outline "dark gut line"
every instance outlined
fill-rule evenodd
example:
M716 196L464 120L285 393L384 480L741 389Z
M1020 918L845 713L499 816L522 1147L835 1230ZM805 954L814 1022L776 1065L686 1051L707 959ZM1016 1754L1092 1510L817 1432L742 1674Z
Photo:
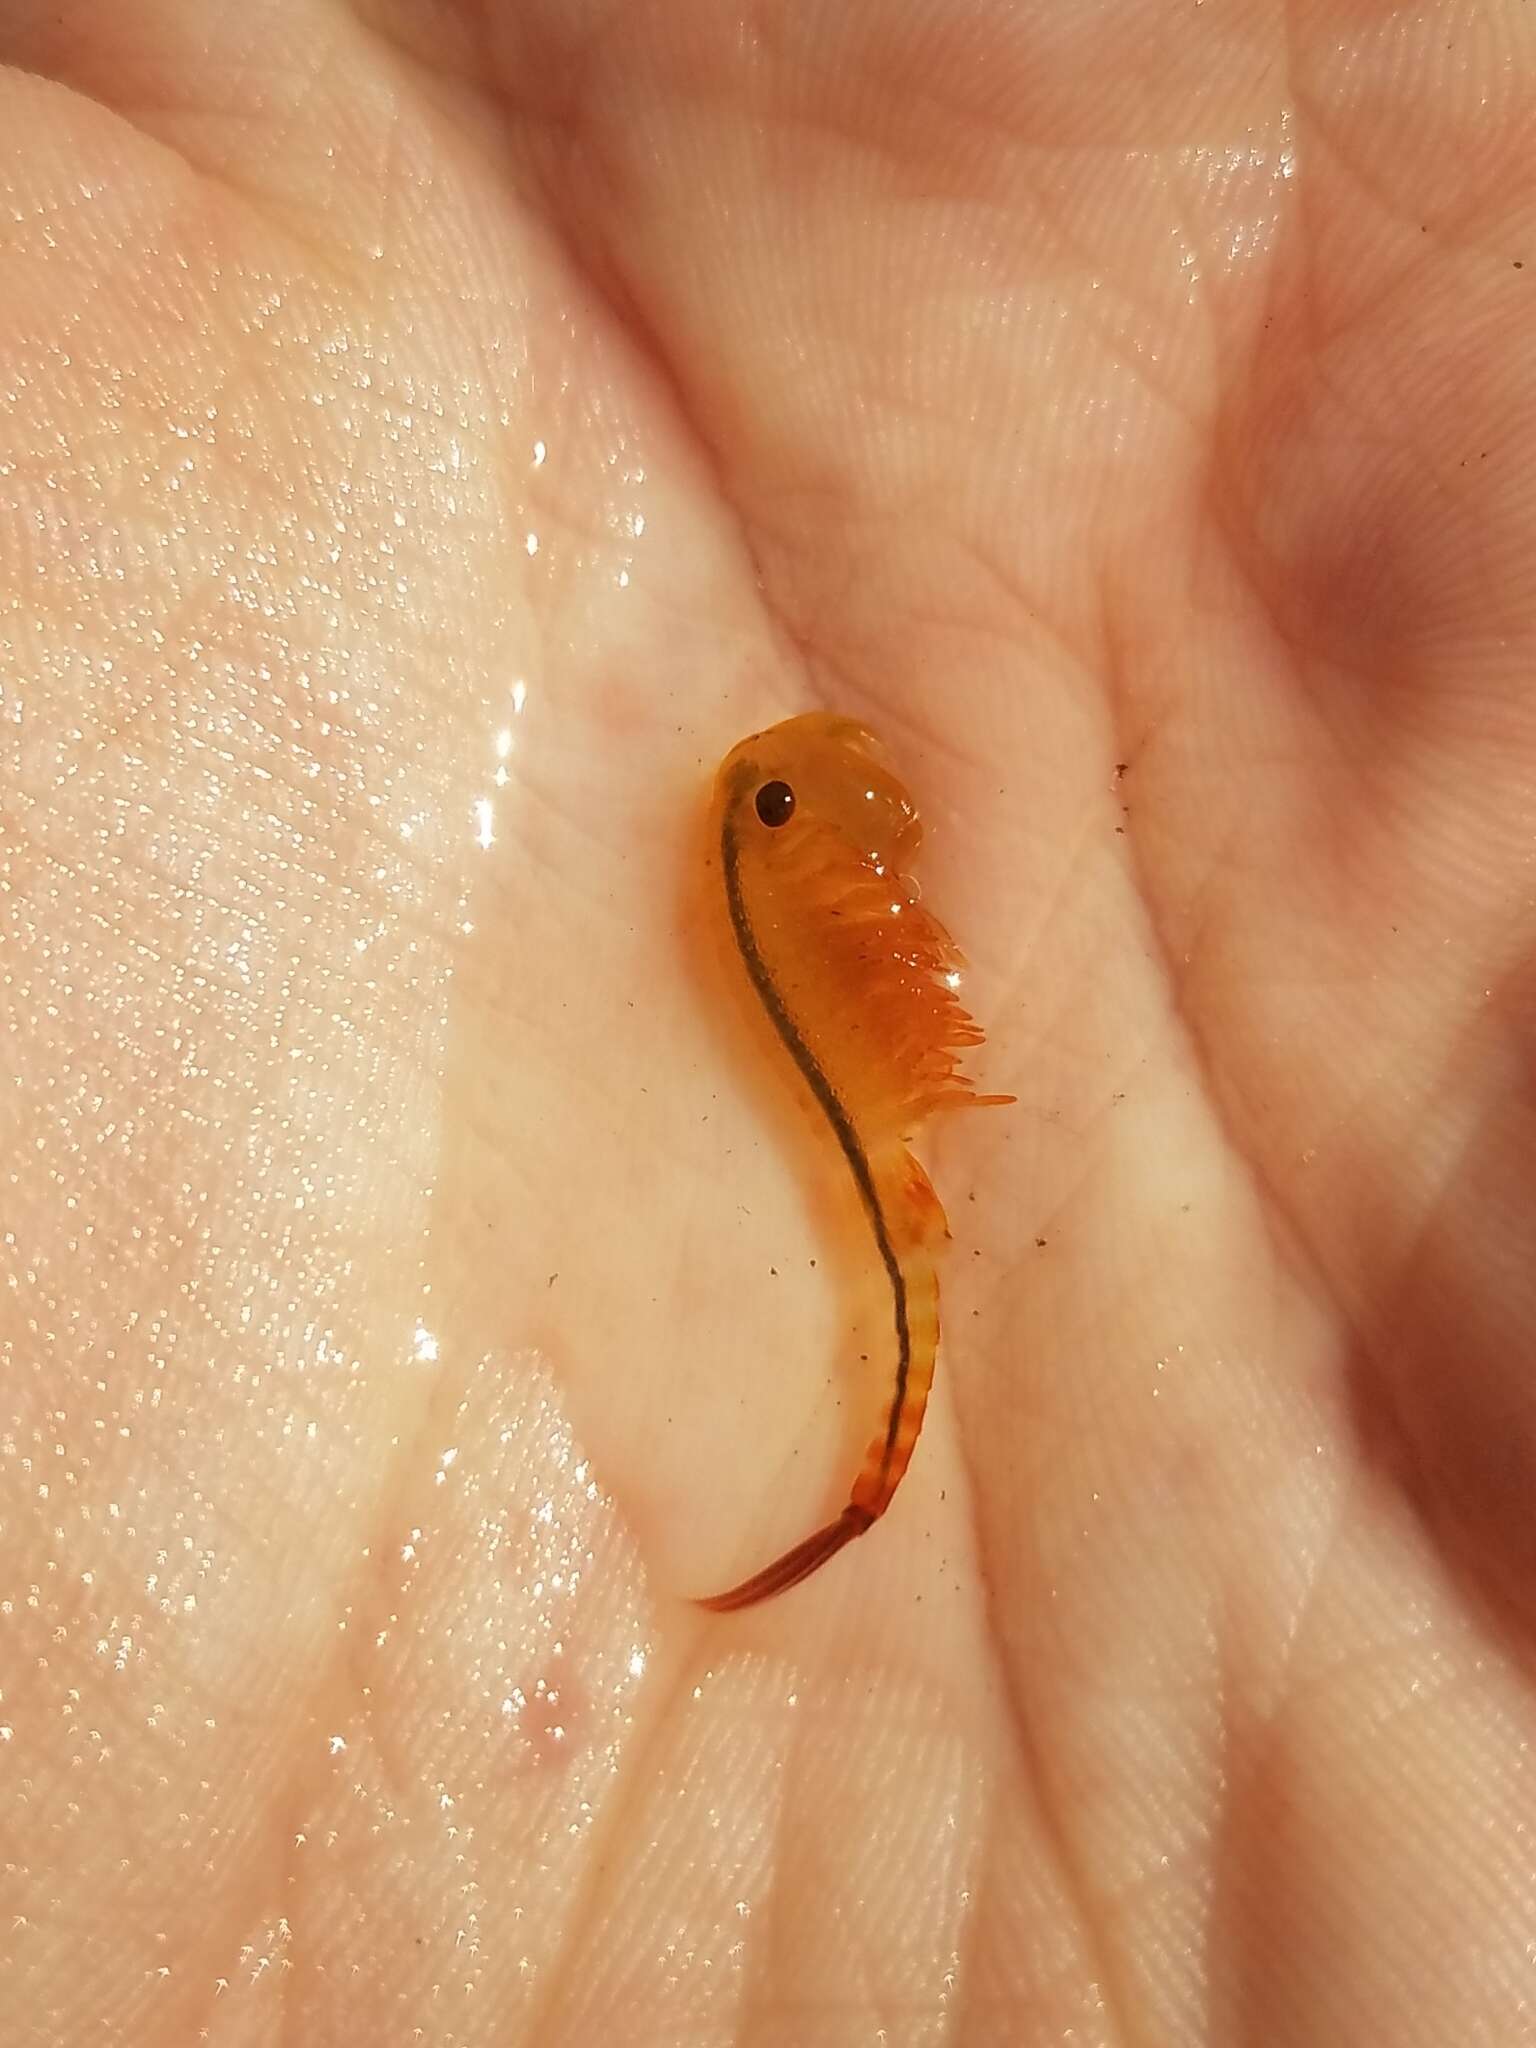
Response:
M881 1469L882 1484L893 1452L906 1395L911 1358L906 1281L892 1242L866 1153L849 1116L783 1002L760 951L742 895L738 843L731 819L732 803L728 800L722 814L721 855L726 894L735 941L757 996L832 1129L849 1166L891 1287L898 1352L895 1390L890 1409Z

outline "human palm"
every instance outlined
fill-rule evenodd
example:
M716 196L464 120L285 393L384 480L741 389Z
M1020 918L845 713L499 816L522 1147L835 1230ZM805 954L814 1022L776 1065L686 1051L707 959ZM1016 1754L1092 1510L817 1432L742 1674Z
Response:
M6 782L0 972L11 1045L0 1686L5 2006L24 2043L1120 2044L1510 2043L1532 2039L1533 1226L1536 893L1532 31L1523 13L1139 6L653 8L12 3L0 12L0 486ZM928 814L927 893L971 956L981 1081L1020 1102L936 1127L930 1157L954 1227L936 1405L891 1515L803 1589L725 1620L691 1608L839 1505L871 1422L883 1331L820 1211L833 1176L736 1037L694 854L710 768L744 731L817 703L877 726Z

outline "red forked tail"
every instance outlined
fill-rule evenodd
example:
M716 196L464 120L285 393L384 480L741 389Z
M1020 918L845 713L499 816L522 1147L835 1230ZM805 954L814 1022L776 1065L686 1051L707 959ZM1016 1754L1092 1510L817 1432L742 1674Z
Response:
M749 1607L784 1591L805 1580L847 1544L866 1532L876 1518L865 1509L849 1504L838 1518L791 1548L773 1562L729 1590L713 1596L698 1599L695 1604L714 1612L730 1612Z

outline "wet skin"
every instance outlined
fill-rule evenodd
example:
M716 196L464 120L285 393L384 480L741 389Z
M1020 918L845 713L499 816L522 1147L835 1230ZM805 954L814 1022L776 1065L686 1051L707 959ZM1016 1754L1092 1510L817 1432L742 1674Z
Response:
M1536 1840L1536 1255L1536 377L1530 156L1536 30L1521 11L1148 7L506 8L16 4L0 10L0 884L0 996L9 1049L0 1337L0 1983L19 2042L718 2044L1425 2044L1525 2041ZM742 734L821 705L876 725L922 793L924 894L965 945L991 1086L1019 1106L937 1127L930 1159L951 1218L944 1357L917 1456L880 1527L783 1600L734 1616L689 1606L837 1510L868 1430L859 1358L882 1334L812 1156L784 1140L709 977L685 870L713 768Z

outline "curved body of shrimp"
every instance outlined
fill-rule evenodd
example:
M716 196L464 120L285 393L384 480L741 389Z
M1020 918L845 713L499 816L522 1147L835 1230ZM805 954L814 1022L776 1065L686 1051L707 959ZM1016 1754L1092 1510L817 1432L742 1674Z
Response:
M905 1140L920 1123L941 1108L1012 1101L1008 1096L978 1096L959 1068L959 1051L983 1038L957 996L961 958L942 927L922 908L905 868L922 836L916 811L874 737L851 720L818 713L795 718L740 743L718 771L712 821L732 939L754 992L843 1152L891 1290L896 1355L890 1398L842 1514L741 1584L698 1603L719 1612L748 1606L799 1583L883 1515L907 1467L922 1424L940 1333L935 1249L948 1235L943 1207Z

